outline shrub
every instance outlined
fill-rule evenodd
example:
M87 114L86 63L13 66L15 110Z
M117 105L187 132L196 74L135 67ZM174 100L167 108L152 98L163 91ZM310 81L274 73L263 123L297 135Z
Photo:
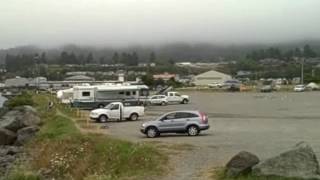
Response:
M14 98L8 100L5 105L10 109L14 109L12 108L19 106L28 105L33 106L35 104L32 98L32 95L26 92L22 92L22 94L15 97L12 97Z
M10 180L41 180L40 176L32 173L30 172L25 172L15 171L13 172L5 179Z

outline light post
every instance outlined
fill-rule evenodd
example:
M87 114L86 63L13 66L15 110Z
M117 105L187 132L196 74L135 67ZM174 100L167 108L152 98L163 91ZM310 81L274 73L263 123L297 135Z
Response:
M303 83L304 85L304 58L302 58L301 61L301 81L300 79L302 85Z
M301 78L300 76L301 80L300 78L300 84L304 84L304 49L302 48L300 48L301 55L300 58L301 63L300 61L301 65Z

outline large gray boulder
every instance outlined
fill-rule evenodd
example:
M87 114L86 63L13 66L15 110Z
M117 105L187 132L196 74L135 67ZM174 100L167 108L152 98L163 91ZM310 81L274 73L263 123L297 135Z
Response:
M36 132L40 131L38 126L28 126L30 127L26 127L18 130L17 135L17 139L15 143L15 145L22 145L29 141L29 140L35 136Z
M2 128L0 128L0 145L10 145L14 143L16 139L16 133L13 132L9 130Z
M259 158L255 155L249 152L243 151L237 154L233 157L231 159L227 164L226 167L226 176L229 177L238 177L239 175L243 175L247 174L251 172L253 166L259 163Z
M24 113L23 124L25 126L36 126L40 124L41 122L41 120L37 113L36 109L35 109L31 106L23 106L22 109L23 115Z
M319 166L316 155L311 147L303 142L298 144L292 149L277 156L266 160L260 164L259 164L253 168L253 175L260 176L277 176L290 178L305 179L320 179L320 173Z
M13 110L8 112L0 119L0 128L3 128L8 129L15 132L19 129L23 127L22 120L22 113L19 111L17 110Z
M6 113L0 120L0 128L3 128L16 132L20 129L24 127L31 126L39 125L41 122L41 121L36 112L35 109L29 106L20 106L22 107L18 107Z

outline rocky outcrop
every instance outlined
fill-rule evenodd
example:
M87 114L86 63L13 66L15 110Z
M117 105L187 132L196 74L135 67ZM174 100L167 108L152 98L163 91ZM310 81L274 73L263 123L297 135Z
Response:
M36 111L33 107L29 106L20 106L22 107L17 107L12 110L7 112L0 118L0 177L7 172L14 162L18 156L22 151L22 145L30 140L35 134L39 129L38 125L41 123L40 119ZM1 145L6 145L2 147Z
M21 106L14 109L21 111L19 112L22 112L23 116L23 118L22 122L23 126L35 126L40 125L41 121L41 120L38 115L36 110L31 106Z
M30 127L26 127L21 129L17 131L17 140L15 141L15 145L22 145L29 141L29 140L35 136L36 132L40 131L38 126L28 126Z
M37 116L36 111L36 110L30 106L23 106L15 108L13 110L6 113L0 120L0 128L3 128L16 132L20 129L29 126L35 126L40 124L41 122L40 118Z
M279 155L280 156L273 157L264 161L253 168L253 175L260 176L277 176L290 178L305 179L320 179L320 173L319 166L316 155L313 150L308 144L304 143L299 143L292 149Z
M16 139L16 133L13 132L7 129L1 128L0 129L0 145L10 145L14 143Z
M3 174L5 173L7 169L11 168L11 167L19 154L20 153L22 152L22 148L21 147L11 146L0 146L0 178L2 173Z
M243 151L232 157L232 159L227 163L226 168L226 172L225 172L227 177L238 177L239 175L243 175L247 174L251 172L253 166L259 163L259 158L255 155L249 152Z

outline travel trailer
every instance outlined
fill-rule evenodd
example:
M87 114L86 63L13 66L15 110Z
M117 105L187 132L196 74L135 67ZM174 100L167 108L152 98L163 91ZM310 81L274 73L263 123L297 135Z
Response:
M60 99L61 103L66 104L70 104L72 100L73 96L73 88L68 88L70 89L66 89L57 91L57 98Z
M137 105L138 104L143 104L147 99L149 95L149 90L148 86L144 85L134 85L128 84L122 83L124 84L108 84L89 86L73 86L73 97L71 103L72 107L84 108L88 108L92 109L97 107L101 108L113 102L125 102L127 106L127 104Z

